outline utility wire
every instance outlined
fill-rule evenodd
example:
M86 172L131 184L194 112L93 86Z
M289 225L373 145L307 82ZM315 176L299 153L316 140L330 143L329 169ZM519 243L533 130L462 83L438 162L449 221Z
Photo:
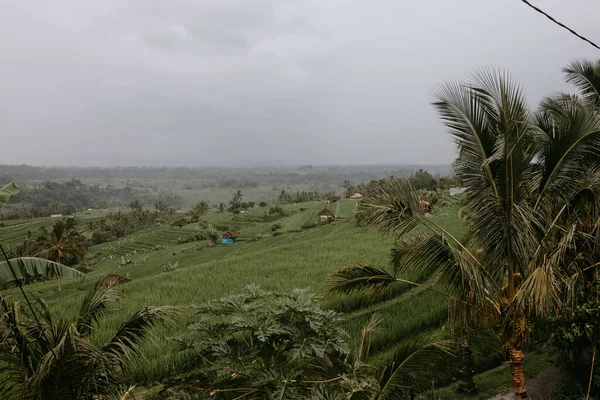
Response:
M562 23L558 21L548 14L539 8L533 5L527 0L520 0L524 3L539 13L543 15L559 26L567 30L574 35L584 41L588 43L594 47L600 50L600 46L599 46L590 40L579 34L572 29Z

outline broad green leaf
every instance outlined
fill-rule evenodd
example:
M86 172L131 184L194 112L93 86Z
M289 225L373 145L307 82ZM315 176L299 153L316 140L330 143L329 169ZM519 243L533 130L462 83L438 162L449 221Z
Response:
M17 184L14 181L10 183L1 188L0 189L0 211L1 213L3 209L6 204L10 199L13 196L19 193L21 191L20 190Z
M16 276L16 280L9 266L7 261L0 262L0 285L18 280L25 282L41 277L59 277L63 278L80 276L85 275L80 272L61 264L41 258L31 257L14 258L9 260Z

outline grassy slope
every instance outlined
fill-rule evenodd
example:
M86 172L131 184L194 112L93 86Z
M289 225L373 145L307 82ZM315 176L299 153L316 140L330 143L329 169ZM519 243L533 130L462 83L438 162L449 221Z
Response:
M271 227L273 222L252 222L264 214L264 210L258 210L240 217L243 221L232 221L229 214L210 214L203 219L212 223L235 227L241 231L240 241L230 246L207 247L206 241L175 245L173 240L196 231L197 223L182 228L166 228L147 230L115 243L95 246L89 250L93 258L94 271L87 276L84 283L69 281L62 284L63 291L58 293L56 282L44 282L28 287L29 291L38 293L62 316L73 315L86 290L100 277L108 273L129 274L133 281L118 288L127 296L120 311L104 320L103 328L94 337L99 342L104 342L118 329L119 323L136 309L148 305L170 305L185 306L239 292L247 284L255 283L266 289L283 291L300 287L322 292L326 275L334 269L345 264L363 261L380 266L387 266L391 238L382 236L375 231L356 228L350 217L356 202L348 200L328 205L343 219L332 224L308 230L301 230L302 225L315 221L317 212L324 207L324 203L306 203L285 207L293 214L277 221L281 226L279 236L272 236ZM365 310L367 303L359 296L353 296L348 300L333 297L326 299L325 306L349 311L347 327L355 338L372 310L386 317L378 332L373 335L373 357L383 354L407 334L440 326L446 320L446 301L440 296L417 289L404 287L398 290L403 294L389 305L376 304ZM155 330L156 337L142 346L145 359L138 361L134 372L137 380L146 383L164 376L181 372L185 361L179 354L172 354L173 344L167 337L178 334L160 328ZM436 211L435 220L458 235L463 233L454 207ZM169 262L179 261L180 269L164 273L163 266ZM118 265L122 254L134 261L136 265L123 267ZM182 331L192 317L186 309L180 324ZM5 293L15 299L20 297L16 290L10 290ZM154 245L163 245L164 249L154 250Z

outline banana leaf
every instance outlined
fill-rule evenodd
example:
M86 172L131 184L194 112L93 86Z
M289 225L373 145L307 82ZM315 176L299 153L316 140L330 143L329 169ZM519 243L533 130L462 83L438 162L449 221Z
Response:
M0 262L0 285L18 282L26 283L38 278L47 277L57 277L62 278L84 276L84 274L74 269L59 263L40 258L32 257L20 257L9 260L14 270L17 280L11 271L7 261Z
M17 184L14 181L10 183L1 188L0 189L0 211L1 213L4 207L11 197L19 193L21 191L20 190Z

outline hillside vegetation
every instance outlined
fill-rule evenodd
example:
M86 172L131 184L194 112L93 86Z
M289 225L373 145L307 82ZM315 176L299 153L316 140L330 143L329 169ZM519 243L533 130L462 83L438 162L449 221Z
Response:
M98 343L104 342L132 310L145 306L171 305L184 307L240 292L247 284L256 284L267 290L288 291L295 288L307 288L314 292L323 293L327 275L336 268L349 263L362 261L380 265L388 264L391 240L373 230L359 229L351 218L356 202L350 199L334 203L314 202L283 206L286 215L275 220L262 209L235 216L227 213L212 213L202 216L199 222L186 225L181 228L161 227L143 230L120 240L89 247L89 258L93 271L86 276L84 282L68 281L62 283L62 291L58 292L55 280L28 286L27 290L43 298L65 318L74 314L86 291L100 278L108 274L117 274L129 277L132 281L119 287L126 297L122 310L110 316L93 338ZM367 296L359 295L323 299L323 306L347 313L346 327L353 340L359 340L360 331L373 313L380 313L385 306L385 318L373 336L371 354L375 361L386 361L393 350L408 335L428 329L438 329L447 320L447 307L445 299L439 295L416 288L404 287L384 296L397 299L387 303L371 302ZM180 333L160 328L155 330L156 338L143 344L142 356L131 371L137 382L146 384L180 374L189 359L173 351L175 345L169 338ZM208 222L222 230L233 229L241 233L235 244L211 246L207 240L176 244L178 239L202 232ZM464 234L456 204L438 208L432 218L459 237ZM327 225L305 229L318 220L317 213L328 206L339 216L337 220ZM8 225L0 230L0 241L14 240L25 227L17 231L18 225ZM9 299L19 300L21 296L15 288L6 292ZM47 224L47 219L28 221L29 227ZM184 311L182 327L193 317L191 311Z

